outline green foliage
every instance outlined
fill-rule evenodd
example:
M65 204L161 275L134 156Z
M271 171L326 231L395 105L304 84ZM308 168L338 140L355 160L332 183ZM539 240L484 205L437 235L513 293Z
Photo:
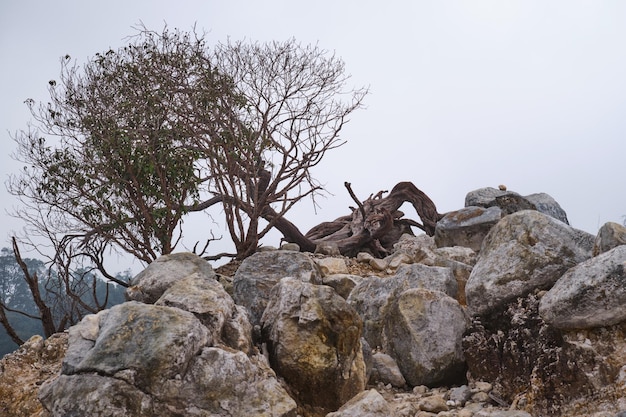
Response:
M13 178L9 189L39 209L51 210L55 215L49 217L47 227L62 233L78 233L89 239L97 238L113 244L147 262L174 249L178 239L175 235L180 219L201 197L201 184L206 178L196 163L204 154L196 145L198 136L214 131L221 104L231 92L232 85L228 78L218 74L207 57L204 41L187 33L165 30L161 34L143 30L126 47L97 54L81 68L71 64L69 56L62 59L61 80L49 82L50 102L37 108L32 101L28 102L36 122L36 128L21 133L16 139L20 146L17 157L28 165L22 175ZM29 213L17 213L23 218Z

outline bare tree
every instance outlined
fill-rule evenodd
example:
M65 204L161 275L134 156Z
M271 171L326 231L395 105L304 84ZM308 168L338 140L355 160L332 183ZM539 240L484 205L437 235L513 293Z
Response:
M221 103L218 128L199 138L198 147L205 152L208 170L211 174L210 192L222 198L227 224L239 258L245 258L256 250L260 239L297 203L308 196L312 198L325 190L312 176L312 169L319 164L326 152L344 144L339 135L352 111L360 107L367 92L366 88L350 89L346 87L349 77L341 60L316 46L303 46L292 40L262 44L249 44L241 42L230 42L218 45L213 56L218 73L227 75L234 85L234 94Z

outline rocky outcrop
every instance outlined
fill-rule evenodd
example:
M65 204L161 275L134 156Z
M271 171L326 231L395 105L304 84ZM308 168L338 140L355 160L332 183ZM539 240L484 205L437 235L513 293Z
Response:
M414 288L423 288L440 291L452 297L456 297L457 289L457 282L449 268L431 267L419 264L403 265L395 275L384 278L370 276L362 280L351 292L348 301L356 310L362 318L364 323L364 337L373 348L386 346L384 326L387 314L397 297L406 290Z
M253 326L260 326L262 316L268 301L270 292L275 284L285 277L293 277L303 281L318 284L322 284L322 276L317 266L311 258L303 253L282 250L276 251L259 252L245 259L235 273L233 281L233 297L235 302L247 309L250 321Z
M568 270L542 298L539 307L539 312L543 320L550 325L559 329L587 329L610 326L626 321L626 245L622 245L601 254Z
M465 207L474 206L485 207L498 207L502 210L503 216L524 210L535 210L552 217L569 225L566 213L558 203L549 195L545 193L537 193L526 196L522 196L515 192L504 189L497 189L490 187L480 188L467 193L465 200Z
M152 303L156 302L166 289L170 287L173 283L188 276L193 273L197 273L210 278L214 277L215 273L209 264L205 261L192 253L184 252L161 256L133 278L127 291L127 299L147 303Z
M493 227L485 239L482 248L466 285L466 294L467 304L471 314L485 315L504 307L507 303L527 294L538 288L548 289L570 268L591 257L593 242L593 236L536 211L526 210L506 216L497 225Z
M493 224L482 223L480 245L471 242L471 233L447 240L435 237L404 235L384 259L361 253L356 259L341 257L334 251L309 254L286 250L263 251L245 260L231 278L216 275L207 263L193 254L168 255L154 262L132 280L127 302L86 318L63 334L44 340L35 338L0 363L0 414L46 417L81 415L106 416L232 416L347 417L352 416L439 417L617 416L626 411L626 297L624 290L626 255L621 226L607 223L595 237L570 227L558 204L544 193L524 197L503 190L485 189L467 195L472 206L456 213L501 212L503 217Z
M335 410L364 389L366 384L366 371L361 345L362 321L352 307L330 287L303 282L298 279L288 277L283 279L272 289L269 302L261 320L262 324L263 341L267 344L270 362L273 368L287 383L299 401L311 414L322 415Z
M411 386L424 385L430 386L462 384L465 377L465 363L461 343L462 337L467 327L467 319L462 308L456 300L442 292L419 288L413 288L403 292L393 301L385 320L386 351L395 358L404 377Z
M502 210L498 207L492 207L486 208L474 206L470 206L447 214L437 224L435 231L435 242L438 247L461 246L469 248L477 252L480 250L483 239L494 225L499 222L502 217Z

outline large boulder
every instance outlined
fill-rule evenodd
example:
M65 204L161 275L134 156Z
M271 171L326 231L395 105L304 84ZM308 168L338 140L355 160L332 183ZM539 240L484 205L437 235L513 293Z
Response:
M435 242L438 247L461 246L469 248L477 252L480 250L483 240L489 231L502 217L502 213L500 207L494 207L486 208L474 206L470 206L447 214L437 223L435 230Z
M464 354L472 379L492 382L494 392L507 403L516 403L535 416L589 416L602 409L615 413L626 406L626 385L623 373L626 360L626 325L622 323L614 326L576 331L564 332L544 322L538 312L542 291L518 298L488 319L474 317L463 339Z
M441 292L418 288L403 291L394 302L386 317L385 330L387 344L385 347L388 354L395 358L402 373L408 384L415 386L421 385L434 386L448 384L458 384L465 379L465 364L462 348L462 337L468 325L468 320L463 309L456 300Z
M322 284L322 276L317 266L309 256L299 252L279 250L257 252L243 261L237 270L233 279L233 298L236 303L245 307L249 315L250 323L254 326L259 326L273 286L285 277L292 277L315 284Z
M558 203L555 199L548 194L544 193L536 193L525 196L526 199L536 207L536 210L544 214L546 214L569 225L566 213L562 207Z
M366 384L366 372L361 343L362 321L352 307L330 287L303 282L295 278L283 278L272 290L269 302L262 318L262 328L263 340L267 345L271 365L278 375L284 379L295 394L300 404L312 414L324 414L335 410L364 389Z
M626 245L626 227L617 223L611 222L607 222L599 229L594 242L593 255L596 256L620 245Z
M465 206L496 207L500 207L504 216L518 211L527 210L535 210L568 224L567 215L560 205L549 195L545 193L536 193L525 196L522 196L515 192L504 189L497 189L490 187L486 187L468 192L465 199Z
M167 289L177 281L186 277L191 274L196 273L208 278L215 278L215 273L209 263L200 257L190 252L183 252L171 254L161 256L133 278L130 283L130 287L127 289L126 296L129 301L138 301L146 303L155 303Z
M626 245L622 245L603 253L576 266L567 271L545 295L541 300L539 311L540 315L548 324L561 329L584 329L609 326L626 321Z
M39 394L41 402L53 417L76 415L121 416L155 416L173 417L183 415L239 416L248 415L292 417L296 415L296 405L278 382L275 375L262 356L249 356L243 352L214 346L213 333L193 314L175 307L128 302L93 315L87 316L77 325L69 329L69 345L60 376L43 384Z
M591 257L594 236L573 228L549 216L536 211L527 210L515 213L505 217L491 230L487 236L466 285L466 298L471 314L485 315L500 308L517 297L523 296L538 288L548 289L570 268Z
M362 318L364 323L363 336L373 348L381 347L385 344L384 335L384 323L387 312L399 294L408 289L415 288L424 288L443 292L452 297L456 297L458 289L458 283L450 268L440 267L433 267L420 264L413 264L409 265L402 265L393 276L382 278L375 276L366 277L354 287L348 298L348 302L352 305Z
M236 305L230 296L219 282L202 274L196 272L178 281L168 288L154 305L174 307L193 313L209 331L214 344L222 343L235 349L250 352L252 345L252 330L244 308Z

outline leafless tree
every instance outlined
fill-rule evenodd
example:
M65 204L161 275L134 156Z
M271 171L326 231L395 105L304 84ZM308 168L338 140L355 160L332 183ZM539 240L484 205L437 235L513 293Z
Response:
M217 71L229 77L234 86L234 95L224 97L229 101L220 102L217 129L208 131L197 144L206 154L207 170L211 173L210 192L222 199L228 228L239 258L245 258L256 250L260 240L297 203L308 197L313 198L325 189L314 179L313 170L322 160L326 152L344 144L339 134L353 111L360 107L367 92L366 88L350 89L346 86L349 79L341 60L316 46L303 46L293 40L262 44L231 42L218 45L213 56Z

